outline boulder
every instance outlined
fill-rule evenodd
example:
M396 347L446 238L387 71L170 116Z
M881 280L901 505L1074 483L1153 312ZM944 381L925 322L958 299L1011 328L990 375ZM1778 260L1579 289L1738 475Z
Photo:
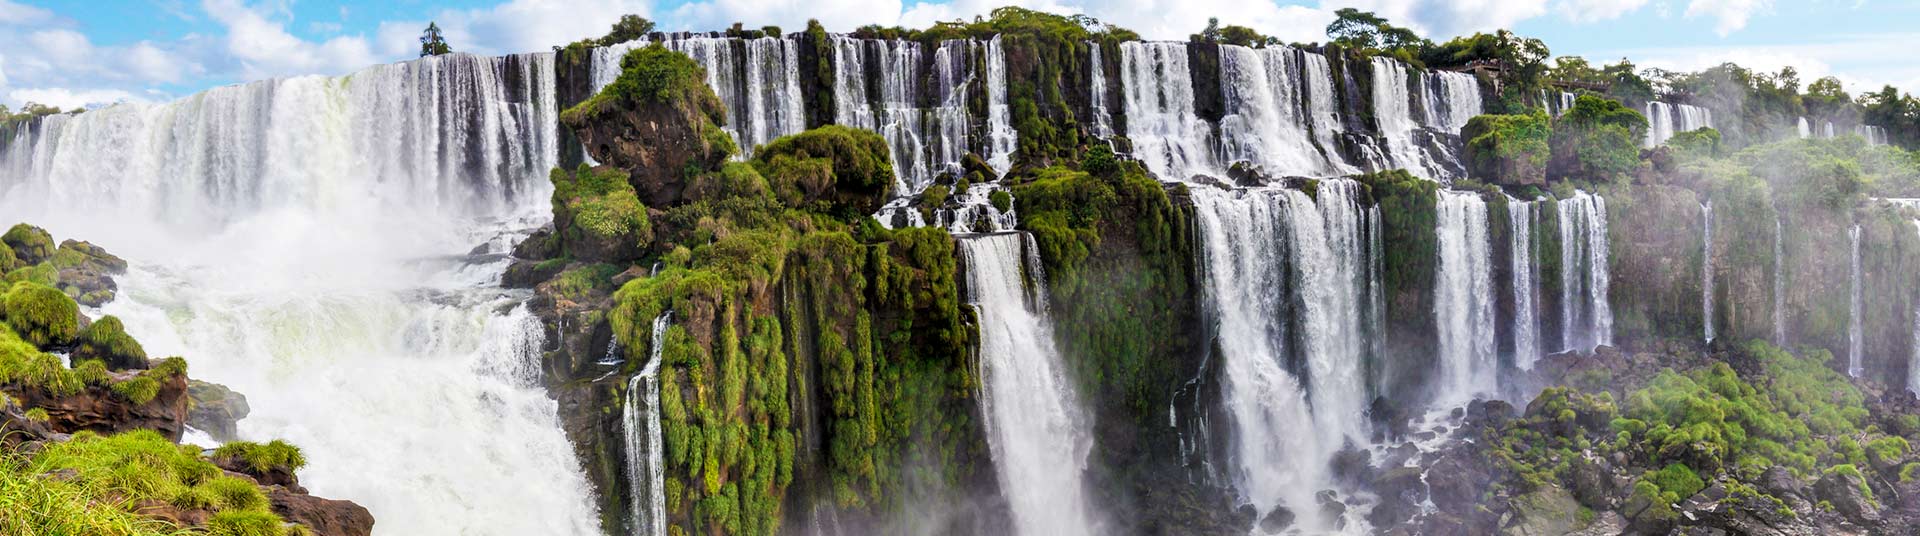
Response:
M229 442L237 439L237 421L245 418L251 411L244 395L219 384L195 380L188 380L188 393L190 408L187 420L188 425L205 432L218 441Z
M1371 455L1369 451L1360 449L1352 445L1348 446L1336 452L1330 462L1330 469L1337 482L1347 486L1358 486L1363 485L1373 480L1374 469L1371 463Z
M12 226L5 234L0 236L0 243L4 243L12 252L20 266L29 266L37 264L51 257L54 251L54 245L50 233L41 228L23 223Z
M1296 515L1283 505L1275 507L1260 518L1259 527L1262 532L1269 534L1277 534L1291 527L1294 523Z
M72 362L78 363L90 360L100 360L110 370L147 369L150 365L147 354L137 340L125 333L123 323L116 317L109 315L91 323L77 336L71 355Z
M1506 526L1508 533L1529 536L1563 535L1583 527L1592 520L1582 519L1581 505L1569 491L1557 486L1548 486L1517 497L1509 502L1513 516Z
M170 440L177 442L183 433L188 413L187 381L183 373L157 378L158 388L154 397L144 404L136 404L107 386L91 385L71 396L58 396L39 388L22 389L14 393L26 407L44 409L48 416L47 427L54 432L68 434L85 430L107 435L135 429L149 429L157 431ZM116 380L132 376L116 374Z
M1831 504L1834 512L1856 523L1870 525L1878 522L1881 517L1877 506L1867 494L1866 484L1857 471L1830 471L1813 485L1813 493L1818 500Z
M621 60L622 74L597 95L562 113L561 120L579 139L593 160L627 171L630 183L647 206L662 208L677 205L690 177L686 170L693 168L703 171L717 169L735 150L734 142L721 128L727 113L719 99L705 83L703 69L688 56L656 46L636 49Z
M1379 473L1370 485L1371 489L1381 500L1368 514L1367 519L1374 527L1387 527L1403 524L1420 512L1420 504L1427 499L1427 484L1422 478L1421 470L1416 467L1397 467Z
M278 486L268 487L267 494L273 511L287 521L305 526L314 536L371 536L375 520L367 509L350 501L320 498Z

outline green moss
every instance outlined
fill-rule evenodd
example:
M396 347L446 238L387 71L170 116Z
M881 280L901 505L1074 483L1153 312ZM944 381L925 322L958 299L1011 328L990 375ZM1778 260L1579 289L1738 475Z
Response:
M876 211L891 192L895 178L885 140L875 132L834 125L829 125L773 140L754 154L753 166L770 183L777 198L786 206L841 216L848 220Z
M83 361L77 366L73 368L75 376L87 385L105 386L110 384L110 377L108 368L100 361L96 359Z
M0 243L4 243L11 251L16 260L23 265L34 265L48 259L54 254L55 245L50 234L43 229L23 223L11 227L4 235L0 235Z
M150 368L141 374L162 379L177 376L183 376L187 374L187 363L183 357L171 356L152 363Z
M216 449L214 456L224 458L230 457L239 459L254 470L263 473L277 469L291 472L302 468L307 464L304 455L298 447L280 440L274 440L264 444L243 441L227 443Z
M57 289L32 282L14 283L4 297L4 310L7 323L12 326L21 339L41 347L68 344L78 334L78 303Z
M621 75L594 96L563 112L563 121L574 124L580 116L596 113L601 107L620 100L648 103L675 103L689 100L717 100L705 83L706 74L703 68L686 55L672 51L657 43L648 46L630 50L621 60ZM715 123L724 123L724 115L715 118Z
M3 242L0 242L0 275L9 272L22 265L18 259L12 248Z
M628 172L610 167L591 168L583 164L571 173L559 168L552 170L549 178L555 188L551 197L556 223L556 235L560 241L563 257L576 257L587 260L628 261L638 259L644 248L653 238L652 222L629 181Z
M94 322L80 332L76 340L76 346L72 353L74 360L100 360L112 368L143 368L147 366L147 355L139 342L125 332L123 324L117 317L109 315Z

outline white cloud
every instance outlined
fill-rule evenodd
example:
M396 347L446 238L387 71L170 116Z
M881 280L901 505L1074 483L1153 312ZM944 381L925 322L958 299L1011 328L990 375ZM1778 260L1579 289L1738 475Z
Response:
M79 32L63 29L42 30L31 34L28 39L41 57L57 64L70 65L82 64L92 54L92 46L88 38Z
M21 4L7 0L0 0L0 24L27 24L44 22L53 18L52 12L45 9Z
M1608 58L1629 57L1640 67L1692 72L1729 62L1760 72L1777 72L1788 66L1795 67L1803 86L1825 76L1833 76L1841 80L1848 91L1855 94L1891 85L1910 91L1920 89L1920 64L1899 55L1885 53L1920 41L1920 32L1847 35L1794 44L1710 46L1651 49L1645 48L1618 50L1599 55Z
M1706 16L1716 19L1715 31L1723 37L1745 27L1749 19L1757 13L1772 9L1772 0L1691 0L1685 12L1686 17Z
M225 29L226 55L239 65L238 73L241 78L251 79L319 73L338 74L351 71L379 61L363 37L357 36L341 36L317 43L301 39L287 32L283 23L267 17L270 10L252 8L235 0L203 0L202 9Z
M6 57L4 55L0 55L0 88L4 88L8 85L5 70L5 61Z
M709 0L685 3L674 10L669 23L662 26L663 30L713 30L725 28L737 21L750 28L772 25L780 26L784 31L804 29L809 19L817 19L829 31L844 32L869 24L892 26L900 23L904 5L900 0Z
M1562 0L1558 6L1561 13L1570 21L1581 23L1595 22L1616 19L1628 13L1639 10L1647 4L1650 0Z
M115 89L73 90L62 88L48 88L26 89L13 89L8 95L10 100L21 103L32 102L53 106L66 110L83 107L93 107L120 102L140 100L129 92Z

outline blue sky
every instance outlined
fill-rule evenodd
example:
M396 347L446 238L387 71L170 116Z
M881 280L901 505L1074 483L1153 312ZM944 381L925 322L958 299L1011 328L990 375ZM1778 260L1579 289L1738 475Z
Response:
M662 30L719 29L735 21L797 29L816 17L834 31L871 23L920 27L932 22L972 16L1006 4L1064 13L1085 13L1138 31L1150 38L1179 39L1201 28L1211 15L1296 42L1320 41L1333 11L1346 6L1374 11L1436 39L1504 27L1546 40L1557 55L1580 55L1599 62L1628 56L1641 66L1691 70L1729 60L1767 71L1793 64L1807 83L1823 75L1837 75L1855 92L1887 84L1920 89L1920 57L1910 50L1920 42L1920 0L1083 0L571 0L389 0L332 2L275 0L0 0L0 102L14 107L29 100L68 107L128 100L166 101L210 87L266 77L348 73L370 64L407 59L418 49L415 39L428 20L438 21L457 50L494 54L537 50L602 33L622 13L638 13L658 21Z

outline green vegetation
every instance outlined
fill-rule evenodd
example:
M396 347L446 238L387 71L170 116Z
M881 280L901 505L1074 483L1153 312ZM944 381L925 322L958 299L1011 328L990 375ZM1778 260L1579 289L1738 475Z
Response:
M147 368L147 355L138 341L125 333L123 323L116 317L109 315L95 321L79 333L72 355L74 361L99 360L112 369Z
M37 264L53 255L55 247L50 234L43 229L23 223L12 226L5 234L0 236L0 243L4 243L11 251L15 259L24 265Z
M705 70L686 55L669 50L659 43L630 50L621 60L622 74L594 96L563 112L562 122L573 123L578 119L568 119L593 113L610 102L627 101L638 103L673 103L677 105L688 105L713 115L714 123L724 123L724 109L705 83Z
M1553 122L1545 111L1535 111L1518 115L1481 115L1471 119L1462 132L1469 171L1475 176L1498 179L1503 184L1544 184L1550 152L1548 142Z
M307 464L304 456L298 447L280 440L274 440L264 444L243 441L226 443L217 449L213 455L217 458L237 458L255 471L263 473L277 469L291 472L302 468Z
M143 501L157 501L181 508L211 510L216 518L225 515L234 520L248 520L232 528L245 531L226 534L281 534L282 521L270 512L263 492L251 482L221 475L219 468L201 457L196 447L173 444L154 431L138 430L111 436L100 436L82 431L67 442L53 443L11 472L0 470L0 483L12 477L31 480L17 488L23 496L83 498L96 505L102 519L117 519L118 513L131 511ZM72 471L72 478L54 479L37 476L58 471ZM42 523L74 522L51 517ZM163 533L157 524L146 524L154 532Z
M45 477L30 468L28 462L17 456L0 456L0 510L9 514L0 517L0 533L28 535L171 536L185 536L199 533L160 520L139 515L128 508L105 500L86 484Z
M571 174L557 167L549 175L554 188L552 199L556 228L564 254L585 260L630 261L640 257L643 246L652 240L652 223L629 181L625 171L610 167L590 168L583 164Z
M846 221L853 221L876 211L892 190L894 174L885 140L873 131L830 125L773 140L754 154L753 169L766 178L778 200L784 205L837 216Z
M425 57L443 55L452 53L453 49L445 40L437 23L430 22L429 26L425 29L419 39L421 45L419 57Z
M1590 96L1581 96L1576 99L1574 106L1555 121L1549 140L1551 155L1547 173L1553 180L1574 180L1590 182L1606 182L1639 166L1639 146L1648 127L1644 116L1616 101Z
M14 284L4 296L4 318L12 326L20 338L37 346L63 345L71 342L78 332L78 304L64 293L51 287L37 283L22 281Z
M1116 165L1105 146L1095 146L1081 167L1092 171L1078 171L1061 166L1039 170L1031 181L1015 187L1013 200L1017 203L1022 226L1032 232L1047 274L1056 332L1083 388L1099 406L1117 406L1139 415L1155 414L1169 403L1176 381L1176 356L1185 354L1197 344L1186 327L1193 321L1185 304L1191 303L1193 245L1190 241L1190 215L1173 203L1165 189L1134 161Z

